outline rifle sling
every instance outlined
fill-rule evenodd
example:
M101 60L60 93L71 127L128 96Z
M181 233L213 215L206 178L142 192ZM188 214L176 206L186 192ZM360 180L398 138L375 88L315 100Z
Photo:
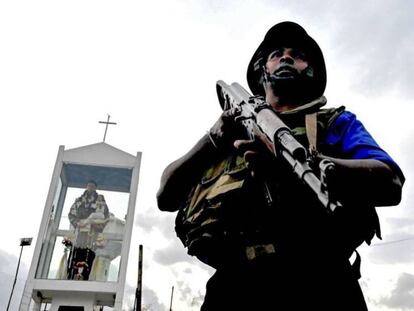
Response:
M317 153L317 113L315 112L316 113L308 114L305 116L306 134L308 139L309 145L309 150L312 156L313 155Z

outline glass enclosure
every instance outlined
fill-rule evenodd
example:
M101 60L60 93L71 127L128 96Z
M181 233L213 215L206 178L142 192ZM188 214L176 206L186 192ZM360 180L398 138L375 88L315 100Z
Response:
M64 163L54 197L46 232L42 242L41 254L36 273L36 278L47 279L117 282L120 266L120 259L125 230L124 230L127 216L132 169L73 164Z

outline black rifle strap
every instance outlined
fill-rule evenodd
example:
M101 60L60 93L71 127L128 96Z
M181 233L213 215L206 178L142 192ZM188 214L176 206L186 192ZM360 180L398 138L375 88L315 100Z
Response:
M308 114L305 117L306 133L308 139L309 145L309 151L311 155L315 155L317 152L317 113L315 112L316 113ZM355 248L354 252L356 256L355 260L354 261L351 265L351 269L352 273L356 280L361 278L360 266L361 268L361 257L359 253L358 253Z

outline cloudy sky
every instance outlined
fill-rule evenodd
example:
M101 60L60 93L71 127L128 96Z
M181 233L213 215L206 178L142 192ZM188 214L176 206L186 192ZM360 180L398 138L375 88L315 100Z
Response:
M124 304L126 309L132 304L137 272L138 244L144 244L144 305L154 311L168 311L171 287L175 287L173 310L198 310L204 294L204 284L213 270L186 255L173 230L174 214L158 212L155 197L163 168L190 148L212 125L220 113L215 91L215 82L220 79L229 82L237 81L246 87L245 73L248 61L267 30L275 23L286 20L298 21L317 40L325 55L328 73L327 97L329 106L344 105L358 116L376 139L401 166L407 178L401 204L397 207L379 208L383 230L383 241L376 240L371 247L360 247L363 258L361 285L371 310L387 311L414 310L414 226L412 177L414 173L414 166L410 160L414 151L414 124L412 120L414 85L414 1L319 1L277 0L231 1L213 0L95 1L0 1L0 97L1 109L0 134L2 145L0 156L0 185L2 201L0 223L0 309L5 309L8 300L20 249L18 245L21 237L32 236L36 238L59 145L68 149L101 142L104 128L98 122L109 114L118 125L109 129L106 142L129 153L143 152L140 180ZM25 248L11 310L16 310L35 245Z

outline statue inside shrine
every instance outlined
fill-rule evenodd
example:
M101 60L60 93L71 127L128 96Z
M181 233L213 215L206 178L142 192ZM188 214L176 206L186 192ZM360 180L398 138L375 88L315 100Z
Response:
M109 219L109 211L103 195L99 195L96 191L97 185L96 181L90 180L87 184L85 192L78 198L75 201L71 207L68 217L71 225L74 229L74 238L71 240L65 240L64 244L71 247L68 261L67 274L67 279L82 280L88 280L96 254L97 241L99 241L99 236L103 231Z

